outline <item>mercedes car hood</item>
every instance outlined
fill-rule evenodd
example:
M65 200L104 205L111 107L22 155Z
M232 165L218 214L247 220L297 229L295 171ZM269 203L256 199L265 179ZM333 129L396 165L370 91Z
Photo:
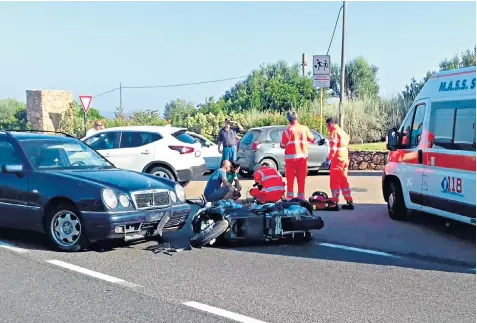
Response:
M171 190L174 186L174 182L161 178L137 172L114 168L114 169L93 170L91 169L57 170L53 171L56 175L73 178L77 180L84 180L102 185L127 191L133 191L153 189L167 189Z

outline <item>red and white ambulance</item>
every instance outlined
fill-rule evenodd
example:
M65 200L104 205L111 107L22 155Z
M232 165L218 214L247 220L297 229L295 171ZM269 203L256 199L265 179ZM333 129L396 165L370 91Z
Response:
M411 106L400 128L388 130L387 138L388 160L382 175L382 189L384 198L387 203L389 215L393 220L405 220L409 211L416 210L475 225L476 215L476 67L471 67L436 73L426 83Z

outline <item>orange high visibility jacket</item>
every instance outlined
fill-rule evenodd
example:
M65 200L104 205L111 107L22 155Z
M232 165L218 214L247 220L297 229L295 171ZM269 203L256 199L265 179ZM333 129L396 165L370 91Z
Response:
M309 128L296 122L295 124L291 125L283 132L280 146L285 149L285 160L295 160L299 159L308 158L308 142L312 143L316 140Z
M350 139L349 135L341 128L337 125L333 125L330 135L329 143L330 147L329 160L331 161L334 159L347 162L348 160L348 146Z
M282 191L283 193L285 190L283 180L281 176L274 168L266 167L260 167L254 174L254 181L258 183L262 186L262 192Z

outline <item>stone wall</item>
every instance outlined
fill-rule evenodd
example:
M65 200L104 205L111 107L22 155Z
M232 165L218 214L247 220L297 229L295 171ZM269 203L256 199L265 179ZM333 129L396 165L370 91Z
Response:
M68 91L52 90L26 90L27 104L27 120L31 125L33 129L40 130L56 131L63 114L67 109L69 105L73 100L72 92Z
M387 162L387 158L388 152L364 151L350 151L350 159L349 170L382 170Z

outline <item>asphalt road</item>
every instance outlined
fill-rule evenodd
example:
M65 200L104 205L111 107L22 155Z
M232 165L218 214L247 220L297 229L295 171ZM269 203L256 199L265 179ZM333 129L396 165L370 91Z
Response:
M313 241L305 245L260 245L231 248L208 248L185 250L168 254L162 251L158 242L152 241L126 245L118 242L105 249L71 254L50 251L45 247L41 236L1 230L0 239L10 245L0 245L0 309L0 322L130 322L134 320L149 322L420 322L475 322L475 229L454 223L447 227L447 221L424 215L417 215L406 222L389 221L380 193L380 178L376 176L352 176L350 180L357 204L355 211L323 212L326 228L315 233ZM188 225L182 231L165 235L166 244L180 248L187 247L191 233ZM328 176L316 176L308 178L308 190L326 189ZM205 183L196 181L187 187L188 197L198 196Z

